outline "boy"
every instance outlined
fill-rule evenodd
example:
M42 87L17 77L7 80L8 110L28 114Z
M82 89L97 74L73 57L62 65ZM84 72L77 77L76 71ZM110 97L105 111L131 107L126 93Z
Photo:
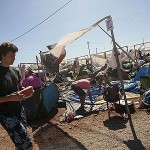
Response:
M15 59L16 52L18 52L18 48L13 44L9 42L5 42L0 45L0 94L0 122L4 129L6 130L12 141L15 145L16 149L21 150L27 149L30 150L32 149L32 143L27 133L25 116L21 102L24 98L24 94L19 94L17 93L18 89L18 86L20 82L21 77L20 79L19 72L14 68L10 67L11 64L12 66Z

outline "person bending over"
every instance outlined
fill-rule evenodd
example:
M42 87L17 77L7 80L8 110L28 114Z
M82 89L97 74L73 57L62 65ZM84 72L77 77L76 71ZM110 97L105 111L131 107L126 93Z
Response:
M86 89L90 100L91 102L91 104L93 104L92 99L92 95L90 89L92 88L90 87L96 84L96 81L94 80L89 81L88 79L81 79L79 80L78 80L72 83L71 87L74 92L78 95L79 95L80 102L81 104L80 108L84 108L84 104L86 96L86 94L84 90L82 89Z

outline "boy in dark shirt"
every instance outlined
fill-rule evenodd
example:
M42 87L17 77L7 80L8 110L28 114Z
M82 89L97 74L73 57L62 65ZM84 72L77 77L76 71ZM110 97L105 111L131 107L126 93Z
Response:
M0 122L1 124L7 132L13 142L18 150L26 149L31 150L32 148L32 143L27 133L25 115L21 102L24 98L24 94L19 94L17 93L19 86L20 81L21 79L19 75L19 72L14 68L10 67L11 64L12 66L15 59L16 52L18 52L18 48L13 44L9 42L5 42L0 45L0 94Z

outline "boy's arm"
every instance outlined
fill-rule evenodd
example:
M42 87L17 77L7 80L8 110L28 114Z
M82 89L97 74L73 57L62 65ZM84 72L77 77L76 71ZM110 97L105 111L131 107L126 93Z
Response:
M0 97L0 103L7 102L8 100L6 96L2 96L4 97Z
M12 94L0 97L0 103L2 103L12 101L20 101L24 99L24 95L23 94L19 94L15 92L13 93Z

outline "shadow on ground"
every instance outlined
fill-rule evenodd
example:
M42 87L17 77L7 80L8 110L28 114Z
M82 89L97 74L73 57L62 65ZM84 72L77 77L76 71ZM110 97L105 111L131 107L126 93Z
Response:
M146 149L143 145L141 141L142 140L136 139L132 140L124 141L122 142L127 145L130 150L135 150L135 146L137 150L145 150Z
M61 129L51 123L49 123L45 126L40 128L35 131L34 135L34 139L38 146L40 150L53 150L51 149L60 150L71 150L69 149L76 150L86 150L86 148L78 141L74 138L70 136L65 132Z
M69 136L67 132L65 132L56 125L51 123L50 121L58 112L58 110L56 108L54 111L47 116L35 120L29 121L28 126L30 126L32 129L33 134L33 138L39 150L53 150L51 149L60 150L71 150L69 149L76 150L86 150L86 148L78 141L74 138L70 136Z
M129 120L125 118L120 116L114 116L107 119L108 120L103 121L104 126L111 130L117 130L121 129L126 128L126 124L128 121Z
M45 124L49 122L49 120L50 120L55 117L55 116L58 112L58 109L56 108L54 108L49 114L42 116L39 118L32 120L28 120L28 126L32 128L32 132L33 132L40 127L41 127Z

